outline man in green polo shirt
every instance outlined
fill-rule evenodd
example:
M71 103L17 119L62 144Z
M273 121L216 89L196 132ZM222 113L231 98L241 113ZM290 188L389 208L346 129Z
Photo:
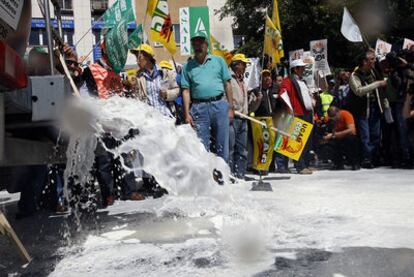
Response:
M184 111L186 123L191 124L196 130L199 137L207 150L210 150L210 141L214 141L217 155L221 157L227 162L229 161L229 123L233 121L234 116L233 101L233 96L230 82L231 78L226 62L221 57L208 54L208 40L205 32L198 32L191 38L191 42L195 57L183 66L181 85L183 89Z

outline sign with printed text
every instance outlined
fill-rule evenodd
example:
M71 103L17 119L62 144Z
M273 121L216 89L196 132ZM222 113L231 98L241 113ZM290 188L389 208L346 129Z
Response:
M304 51L304 49L296 49L298 50L289 51L289 64L291 64L293 60L302 59L303 59Z
M210 30L209 11L207 6L201 6L199 7L190 7L180 8L179 15L180 13L180 37L181 55L190 55L194 52L191 48L191 37L196 33L201 32L205 34L208 40L210 40ZM211 45L209 41L209 47Z
M249 58L250 62L251 63L247 64L244 76L244 83L247 85L248 91L259 88L260 86L261 79L260 78L261 74L261 70L260 59L258 58Z
M331 72L328 61L328 48L327 50L328 41L327 39L324 39L320 40L310 41L310 50L311 54L315 59L315 70L319 72L323 72L324 76L331 75Z
M254 118L266 124L268 128L265 127L257 123L251 122L252 131L253 139L253 168L260 171L268 171L272 160L274 150L273 147L275 141L276 133L269 128L273 126L273 122L271 117L256 117Z
M403 45L403 49L412 49L410 48L414 46L414 41L406 38L405 37Z
M297 161L299 160L310 136L313 128L313 124L300 119L295 116L291 121L291 122L286 132L292 136L289 138L284 136L278 135L275 145L275 151L285 156Z
M24 2L26 1L24 0L15 0L7 1L1 0L0 3L0 18L15 30L17 29L20 19Z
M385 58L387 54L391 52L392 45L380 39L377 39L375 51L376 55L377 58L380 59Z
M305 69L303 74L303 78L309 88L315 88L315 58L312 56L310 51L306 51L305 53L304 51L303 59L304 63L306 63Z

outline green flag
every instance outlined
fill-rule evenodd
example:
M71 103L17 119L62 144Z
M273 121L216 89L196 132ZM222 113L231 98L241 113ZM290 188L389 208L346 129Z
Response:
M141 24L137 26L137 27L131 34L128 39L128 48L131 49L137 48L138 46L142 44L144 39L144 35L143 31L142 24Z
M127 21L121 21L113 28L108 32L105 38L105 42L107 54L110 62L115 72L119 73L124 67L127 59L128 49L128 40Z
M103 18L105 24L105 28L103 28L102 32L106 32L108 28L113 28L122 20L126 22L127 23L135 21L134 9L133 9L131 0L118 0L104 13Z

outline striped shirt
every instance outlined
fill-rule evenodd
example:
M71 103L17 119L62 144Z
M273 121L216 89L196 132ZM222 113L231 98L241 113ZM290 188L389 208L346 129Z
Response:
M165 100L160 96L160 92L163 81L159 71L158 67L155 67L152 74L146 70L141 70L140 76L142 76L146 79L147 103L153 107L166 116L173 117L169 109Z

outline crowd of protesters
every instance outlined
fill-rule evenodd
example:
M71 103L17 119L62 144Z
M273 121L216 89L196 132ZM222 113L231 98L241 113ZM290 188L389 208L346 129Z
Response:
M75 51L66 45L63 50L68 67L81 95L105 99L115 95L135 98L148 104L167 117L175 117L177 124L191 124L207 151L213 151L227 162L235 179L244 179L247 171L251 171L252 148L250 122L241 115L277 117L282 113L287 113L313 124L314 129L300 159L291 166L288 158L275 152L269 172L288 173L311 174L321 166L329 166L332 170L370 168L381 166L391 166L395 168L412 168L414 137L414 49L389 54L381 60L377 59L374 50L368 50L358 57L355 69L338 71L336 77L328 76L324 89L308 87L302 76L306 65L300 58L291 62L289 75L280 74L283 70L268 68L262 69L260 87L249 91L245 79L245 69L250 62L243 53L234 54L229 66L221 57L208 54L209 43L205 33L197 33L190 39L195 55L182 66L163 61L157 63L154 51L150 45L144 44L130 51L137 57L137 75L125 81L113 69L106 54L105 43L101 45L103 55L99 61L84 68L80 66ZM160 197L167 193L150 174L143 172L141 177L122 169L120 161L105 149L115 148L118 142L109 134L104 134L96 150L95 174L100 186L103 206L112 205L115 197L116 180L120 180L121 199L142 200L148 197ZM65 211L62 193L62 180L54 182L58 184L58 211ZM139 152L122 154L126 165L137 155L142 162ZM53 167L56 173L53 178L58 179L62 177L63 167ZM38 75L39 69L33 68L33 75ZM131 130L128 136L140 135ZM41 56L38 52L28 57Z

